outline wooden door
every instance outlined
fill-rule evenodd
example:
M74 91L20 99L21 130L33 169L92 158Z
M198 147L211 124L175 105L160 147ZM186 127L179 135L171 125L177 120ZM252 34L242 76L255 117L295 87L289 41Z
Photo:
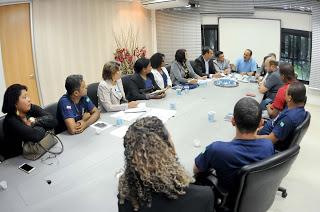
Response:
M0 37L2 56L5 79L7 87L16 83L28 86L28 93L32 103L40 106L40 103L37 85L34 67L31 37L30 14L30 3L25 3L23 4L19 4L0 6Z

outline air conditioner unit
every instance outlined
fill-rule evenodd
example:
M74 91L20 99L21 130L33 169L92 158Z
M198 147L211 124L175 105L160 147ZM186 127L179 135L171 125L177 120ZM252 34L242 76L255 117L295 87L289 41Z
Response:
M142 4L144 8L152 10L156 10L163 9L179 7L184 7L188 5L189 4L189 0L141 0L141 4Z

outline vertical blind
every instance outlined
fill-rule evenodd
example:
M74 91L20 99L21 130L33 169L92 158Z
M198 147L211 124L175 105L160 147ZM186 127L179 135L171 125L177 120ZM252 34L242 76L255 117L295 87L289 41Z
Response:
M313 3L316 0L255 0L253 1L254 5L252 6L257 7L272 8L279 9L283 9L285 8L290 9L290 6L292 10L302 7L304 7L305 12L307 8L305 7L311 7ZM304 8L301 8L302 9Z
M315 2L315 3L312 7L312 46L311 67L311 71L310 75L309 88L317 89L320 90L320 4L319 2Z
M229 15L238 14L236 15L243 14L253 14L254 12L254 3L253 5L254 0L204 0L199 0L200 7L199 11L203 14L209 13L212 14L218 14L222 16L225 15Z
M156 11L156 24L157 44L158 52L163 53L166 57L166 62L171 63L174 59L175 53L177 49L186 49L190 60L196 59L201 53L201 24L200 13L192 12L188 11Z

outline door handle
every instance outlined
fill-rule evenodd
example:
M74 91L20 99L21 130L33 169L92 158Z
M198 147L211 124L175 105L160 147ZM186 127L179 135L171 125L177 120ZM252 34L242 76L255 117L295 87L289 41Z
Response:
M33 74L29 75L30 79L34 79L34 75L36 74Z

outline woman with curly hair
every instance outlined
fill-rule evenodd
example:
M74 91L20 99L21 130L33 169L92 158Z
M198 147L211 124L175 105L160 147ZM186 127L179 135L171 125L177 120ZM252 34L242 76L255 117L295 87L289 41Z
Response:
M125 170L119 181L119 199L118 206L120 212L133 211L138 211L142 212L147 211L172 212L180 211L189 212L187 211L202 212L213 211L214 200L212 188L205 186L193 185L194 179L190 176L176 159L176 155L173 143L168 132L164 126L161 120L156 117L146 117L138 120L130 126L124 138Z

